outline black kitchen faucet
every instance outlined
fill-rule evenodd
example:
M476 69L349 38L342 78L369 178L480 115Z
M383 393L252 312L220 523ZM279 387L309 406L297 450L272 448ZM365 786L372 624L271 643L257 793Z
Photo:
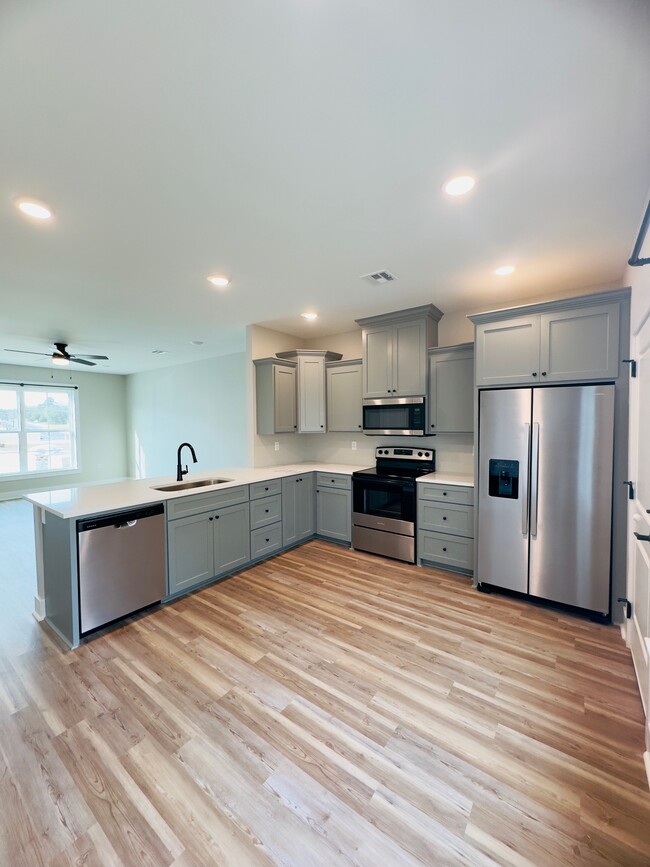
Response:
M183 448L187 446L190 450L194 464L198 461L193 447L190 443L184 442L179 446L177 456L177 481L182 481L183 476L188 473L188 467L187 464L183 470L181 460L181 453Z

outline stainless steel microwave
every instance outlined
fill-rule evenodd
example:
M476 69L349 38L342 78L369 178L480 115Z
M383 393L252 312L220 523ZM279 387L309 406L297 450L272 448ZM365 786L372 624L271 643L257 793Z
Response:
M367 435L424 436L426 423L425 404L425 397L391 397L393 398L363 399L363 433Z

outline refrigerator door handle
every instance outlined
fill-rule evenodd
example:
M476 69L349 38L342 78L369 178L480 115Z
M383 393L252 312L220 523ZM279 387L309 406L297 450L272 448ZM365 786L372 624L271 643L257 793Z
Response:
M522 535L527 536L529 529L529 474L527 470L523 475L522 498ZM531 447L531 427L530 423L525 423L524 426L527 432L527 441L526 454L529 455Z
M537 537L538 509L538 487L539 465L539 454L540 426L537 422L533 424L532 440L531 463L531 485L530 510L531 516L530 520L531 526L531 537Z

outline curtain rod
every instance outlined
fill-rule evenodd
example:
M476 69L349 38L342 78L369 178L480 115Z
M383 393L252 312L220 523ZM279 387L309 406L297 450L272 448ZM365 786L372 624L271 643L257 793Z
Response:
M78 385L66 385L54 383L35 383L12 381L0 381L0 385L7 385L25 387L44 387L48 389L53 388L65 388L78 390Z

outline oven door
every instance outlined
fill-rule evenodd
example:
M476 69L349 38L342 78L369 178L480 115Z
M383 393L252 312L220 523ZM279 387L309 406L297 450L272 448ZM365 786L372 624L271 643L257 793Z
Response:
M415 493L415 483L414 479L378 478L353 478L353 524L361 527L414 536L416 498Z

